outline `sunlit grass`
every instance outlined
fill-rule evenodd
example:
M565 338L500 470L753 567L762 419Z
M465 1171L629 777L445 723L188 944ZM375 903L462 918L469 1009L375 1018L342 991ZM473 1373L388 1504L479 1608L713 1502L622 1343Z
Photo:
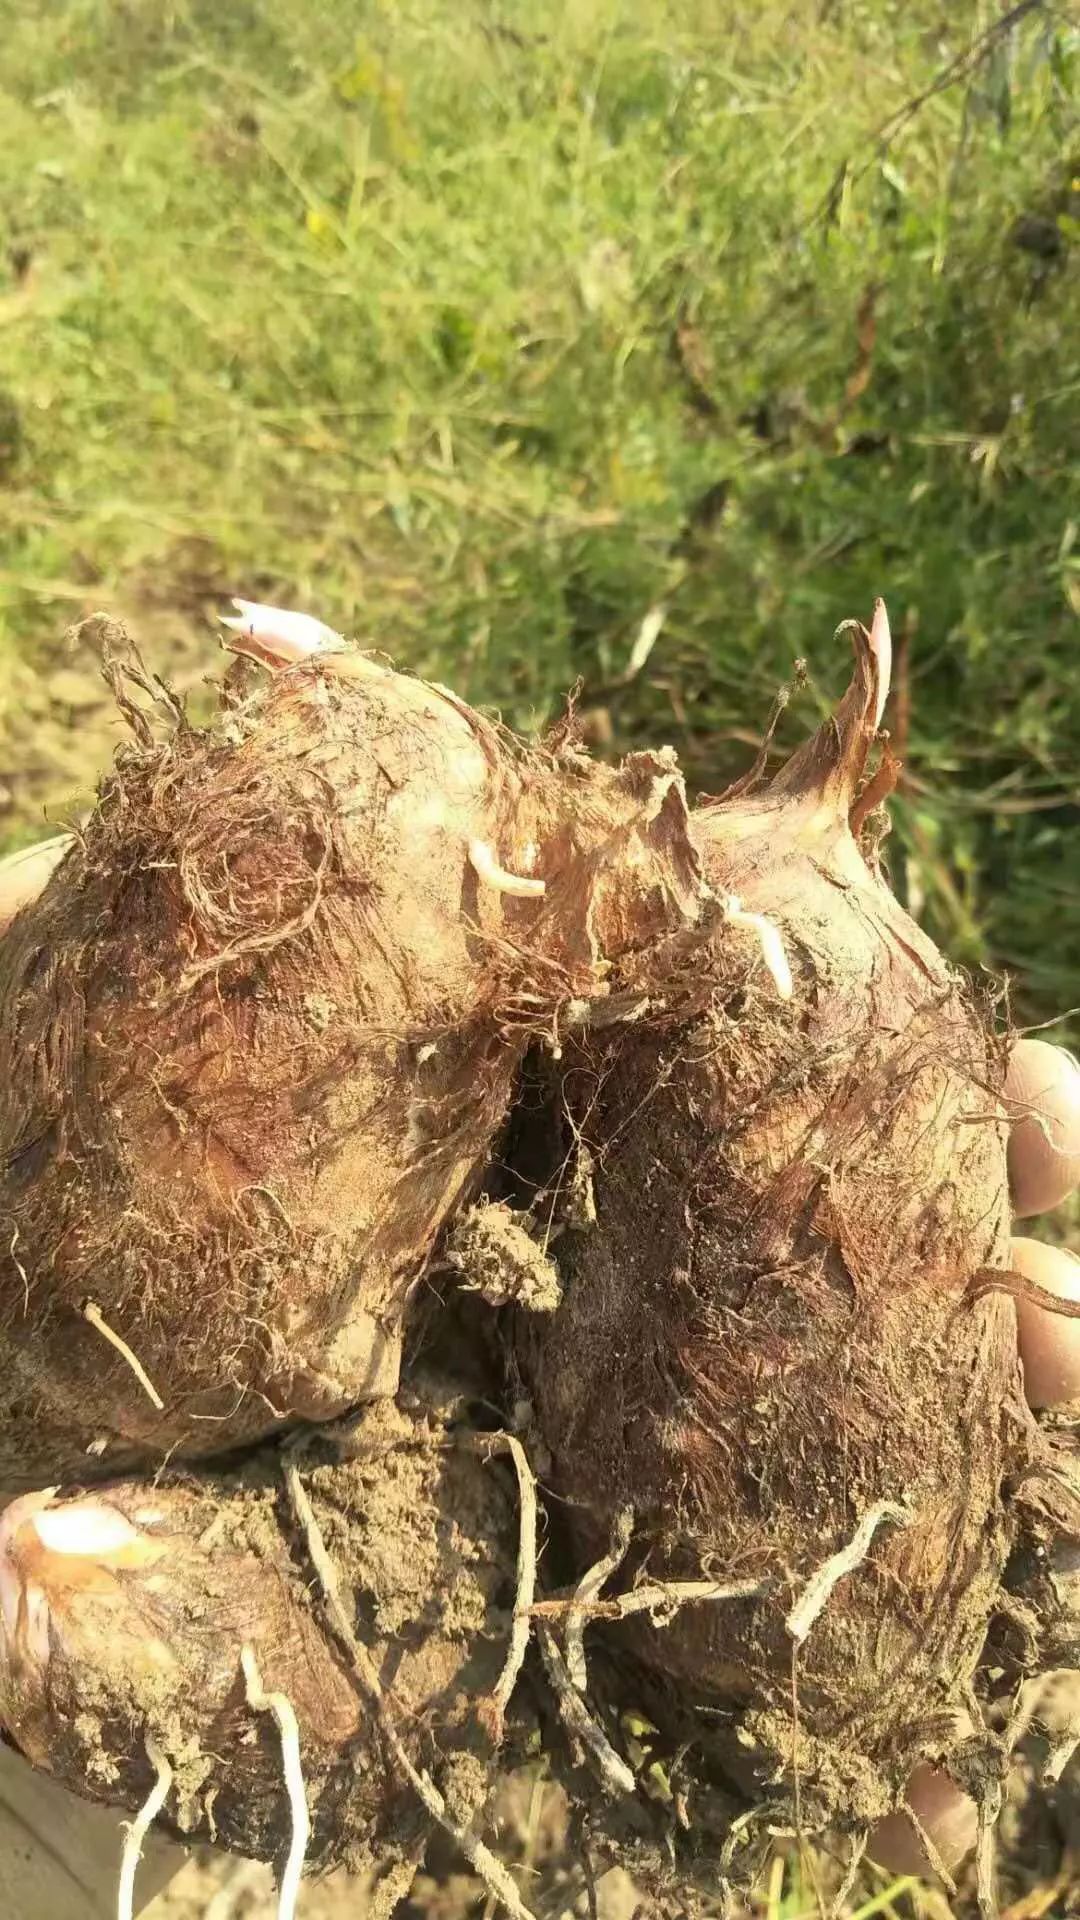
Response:
M813 719L844 671L833 628L883 590L910 642L910 784L898 810L897 873L958 959L1016 968L1021 1008L1042 1016L1080 997L1077 807L1080 389L1069 325L1076 306L1077 38L1060 16L1037 12L969 78L929 99L881 148L876 131L998 16L987 4L953 10L864 0L797 10L669 0L458 7L439 0L364 5L80 0L20 12L4 0L0 130L0 620L6 840L40 831L41 810L77 796L111 738L101 710L79 707L80 659L56 651L65 624L98 604L134 615L157 665L172 656L190 681L213 663L213 609L230 590L305 605L528 726L543 725L578 675L588 690L619 681L646 612L661 606L664 623L643 672L605 700L617 741L672 737L701 786L716 786L741 760L794 656L807 656L816 688L797 704L787 737Z
M804 1848L786 1847L775 1850L747 1903L752 1920L822 1920L833 1911L839 1884L834 1864ZM843 1920L874 1920L881 1914L888 1920L950 1920L949 1908L942 1894L911 1876L894 1876L867 1862L862 1865L853 1888L842 1904Z

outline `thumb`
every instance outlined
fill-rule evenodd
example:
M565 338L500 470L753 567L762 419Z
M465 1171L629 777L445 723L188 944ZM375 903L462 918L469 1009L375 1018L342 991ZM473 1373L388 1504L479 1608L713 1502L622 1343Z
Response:
M0 861L0 935L4 932L17 913L41 892L55 869L60 863L73 843L73 835L65 833L12 854Z

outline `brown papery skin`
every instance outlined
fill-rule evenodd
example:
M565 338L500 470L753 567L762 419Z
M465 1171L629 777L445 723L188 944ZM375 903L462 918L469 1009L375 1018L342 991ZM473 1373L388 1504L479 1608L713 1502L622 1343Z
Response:
M397 1384L401 1316L449 1216L479 1183L527 1041L576 992L602 992L608 959L692 920L700 889L680 778L665 756L634 755L618 770L593 768L563 736L530 750L438 688L346 655L281 672L227 696L221 722L207 733L177 720L162 741L138 718L85 830L38 902L21 913L0 943L0 1221L0 1492L227 1449L296 1418L323 1419ZM479 881L468 848L479 839L503 867L547 882L543 898L517 898ZM87 1302L128 1349L163 1405L159 1409L130 1361L86 1315Z
M836 716L761 792L737 791L693 815L693 837L717 902L709 922L623 972L653 997L650 1022L587 1040L562 1063L553 1110L564 1117L558 1152L584 1148L593 1171L596 1226L566 1229L556 1243L565 1299L552 1320L524 1327L519 1348L536 1403L575 1570L606 1551L619 1508L634 1508L634 1543L622 1578L761 1579L763 1598L687 1606L663 1623L594 1629L617 1661L633 1661L640 1695L661 1726L712 1707L697 1735L771 1781L800 1779L805 1819L873 1820L886 1810L923 1750L942 1757L941 1728L974 1672L1011 1537L1001 1483L1026 1417L1019 1401L1013 1307L999 1298L966 1301L970 1278L1008 1260L1002 1045L992 1038L967 986L899 906L878 870L871 819L857 841L848 822L873 732L876 667L861 629L854 682ZM837 1582L798 1649L784 1623L796 1597L882 1499L907 1508L911 1525L882 1524L861 1564ZM779 928L795 979L791 1001L780 999L751 932L730 923L720 903L732 893Z

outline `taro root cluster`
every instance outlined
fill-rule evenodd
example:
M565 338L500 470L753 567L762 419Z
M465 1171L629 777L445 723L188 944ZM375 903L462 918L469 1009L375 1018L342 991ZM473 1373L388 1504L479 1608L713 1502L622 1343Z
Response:
M681 1890L746 1876L771 1825L866 1834L929 1763L971 1794L990 1833L1012 1740L1004 1706L1076 1659L1067 1574L1080 1520L1067 1425L1031 1414L1018 1371L1016 1318L1071 1290L1010 1247L1009 1151L1038 1208L1062 1175L1044 1127L1010 1144L1009 1036L988 994L955 971L895 901L879 858L893 763L879 730L888 680L887 625L880 607L870 635L853 622L854 678L834 716L769 779L766 755L727 794L691 809L671 750L596 763L568 720L539 745L323 634L296 648L255 608L265 668L230 671L215 724L200 730L136 664L109 663L132 732L66 860L0 940L2 1227L0 1249L0 1723L28 1757L86 1795L156 1810L176 1828L279 1861L285 1906L302 1866L368 1862L399 1895L434 1826L444 1829L510 1911L525 1909L483 1826L491 1793L542 1738L598 1851Z

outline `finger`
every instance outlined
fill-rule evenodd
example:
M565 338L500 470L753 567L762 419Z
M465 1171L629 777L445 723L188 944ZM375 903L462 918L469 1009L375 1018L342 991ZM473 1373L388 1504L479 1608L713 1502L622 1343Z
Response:
M1014 1210L1020 1218L1056 1207L1080 1182L1080 1070L1069 1054L1045 1042L1022 1040L1011 1051L1004 1096L1012 1118L1008 1152L1009 1185ZM918 1829L921 1825L941 1864L951 1872L975 1846L978 1826L977 1806L944 1772L925 1763L913 1770L904 1796L916 1819L901 1809L877 1824L868 1846L870 1856L890 1872L936 1878L936 1870ZM1034 1408L1052 1407L1080 1398L1080 1322L1056 1316L1029 1299L1016 1299L1018 1347L1028 1402ZM1065 1298L1080 1300L1080 1262L1066 1251L1019 1236L1011 1242L1010 1265L1041 1288Z
M1003 1096L1011 1122L1008 1150L1009 1185L1014 1213L1022 1219L1058 1206L1080 1183L1080 1067L1066 1050L1038 1040L1023 1039L1015 1044L1010 1054Z
M21 850L0 861L0 935L4 932L17 913L41 892L54 870L60 863L73 843L72 834L62 834L49 840Z
M1030 1406L1039 1410L1064 1405L1080 1398L1080 1321L1054 1314L1029 1299L1016 1298L1018 1349L1023 1368L1025 1395ZM1045 1291L1067 1300L1080 1301L1080 1260L1066 1250L1023 1236L1011 1241L1010 1262L1013 1269Z
M4 1874L4 1914L10 1917L48 1915L50 1920L116 1920L117 1885L127 1823L120 1811L83 1800L30 1767L22 1756L0 1745L0 1851ZM136 1891L138 1912L181 1870L187 1857L184 1848L153 1831L144 1839Z
M907 1784L905 1798L945 1869L951 1872L975 1846L978 1826L978 1812L974 1801L959 1789L943 1771L923 1762L915 1768ZM935 1880L937 1873L914 1821L901 1809L876 1824L868 1846L869 1857L890 1872Z

